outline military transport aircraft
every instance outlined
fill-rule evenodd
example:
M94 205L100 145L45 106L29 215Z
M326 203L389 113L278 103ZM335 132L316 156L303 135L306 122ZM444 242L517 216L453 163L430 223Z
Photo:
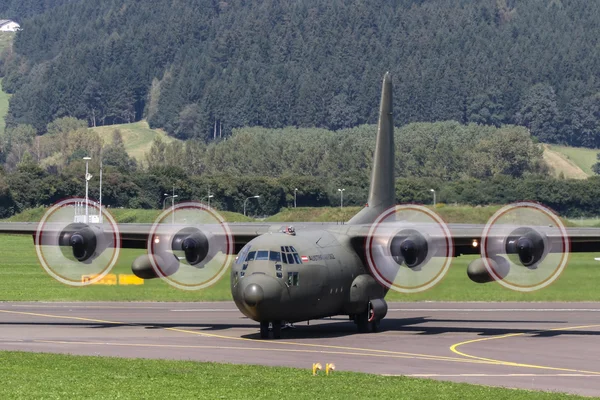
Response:
M142 279L167 278L184 274L184 278L174 280L185 289L188 272L213 269L209 278L203 277L195 287L204 287L220 278L231 263L230 280L231 292L236 305L243 314L260 323L260 338L281 338L282 323L291 323L344 314L355 322L359 332L377 331L387 312L386 294L390 289L409 293L427 289L440 281L449 267L451 258L463 254L479 254L483 256L470 263L467 273L477 283L496 281L517 290L535 290L552 282L567 264L569 251L590 252L600 248L600 229L565 229L557 217L539 204L521 203L504 208L486 225L446 224L429 209L415 205L395 206L394 163L394 131L392 113L392 79L388 72L383 80L378 127L368 202L360 212L344 224L319 224L295 223L293 227L263 223L245 224L201 223L186 217L162 224L66 223L43 221L39 224L19 223L0 223L0 233L33 234L40 262L60 270L62 264L84 269L114 247L146 249L148 253L138 257L132 264L132 272ZM180 212L213 212L208 209L183 206ZM224 255L215 267L209 267L209 262ZM103 260L103 265L114 265L115 259ZM58 257L47 248L60 248Z

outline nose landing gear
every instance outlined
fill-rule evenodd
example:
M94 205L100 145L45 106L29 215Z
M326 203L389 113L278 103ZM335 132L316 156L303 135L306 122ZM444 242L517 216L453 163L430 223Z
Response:
M281 335L282 321L261 321L260 324L260 335L261 339L269 339L270 333L272 333L272 339L281 339Z

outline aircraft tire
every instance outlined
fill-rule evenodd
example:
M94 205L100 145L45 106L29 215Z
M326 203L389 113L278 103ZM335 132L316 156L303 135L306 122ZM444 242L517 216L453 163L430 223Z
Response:
M368 320L368 314L366 313L361 313L356 316L356 322L359 334L360 333L369 333L371 329L371 324Z
M382 320L378 320L370 323L371 325L371 331L374 332L379 332L380 330L380 321Z
M272 325L273 339L281 339L281 331L282 325L281 321L273 321Z
M261 339L268 339L269 337L269 322L265 322L260 322L260 335Z

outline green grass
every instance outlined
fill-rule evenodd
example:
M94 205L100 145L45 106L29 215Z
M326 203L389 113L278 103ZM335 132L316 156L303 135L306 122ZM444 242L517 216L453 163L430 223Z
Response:
M591 168L598 161L596 157L600 150L596 149L581 148L564 146L553 145L549 146L551 150L555 151L565 156L569 160L571 161L580 168L587 174L591 176L594 174Z
M0 388L0 399L38 398L43 399L115 399L127 398L146 399L150 398L205 399L279 399L283 398L306 399L328 399L335 398L356 399L373 398L408 399L495 399L518 400L541 399L584 399L582 397L563 394L499 388L404 377L394 377L338 371L331 375L312 376L309 365L304 369L242 365L235 365L186 361L127 359L117 358L27 353L23 352L0 352L0 374L2 381Z
M140 121L135 123L97 127L91 129L99 133L106 144L112 142L112 135L115 129L120 129L126 150L130 156L140 161L144 161L145 153L149 151L153 141L156 137L160 137L165 142L171 142L177 140L167 135L164 131L151 129L146 121Z
M46 274L38 262L31 237L3 235L0 238L0 253L2 257L0 264L0 301L216 301L231 300L229 285L229 272L213 286L201 291L180 291L157 279L146 281L142 286L112 286L96 285L79 288L70 287L56 281ZM548 288L532 293L515 292L504 288L495 283L481 285L471 282L466 275L466 267L475 256L462 256L455 259L447 276L435 287L423 293L407 295L390 292L386 299L396 301L421 301L425 300L438 301L600 301L600 291L597 286L600 276L600 262L593 260L600 254L588 253L571 254L571 261L562 276ZM114 273L131 273L130 268L132 261L139 255L143 254L144 250L122 249L119 261L113 270Z
M114 208L116 209L108 209L108 211L115 219L119 223L153 223L163 210L150 210L128 209ZM39 222L47 210L45 207L37 207L39 208L25 210L24 212L15 215L3 221L18 222ZM226 211L219 211L219 213L227 222L250 222L255 220L242 214Z
M10 95L1 90L0 91L0 136L4 135L5 129L5 118L8 112L8 110ZM0 87L1 89L2 79L0 79Z

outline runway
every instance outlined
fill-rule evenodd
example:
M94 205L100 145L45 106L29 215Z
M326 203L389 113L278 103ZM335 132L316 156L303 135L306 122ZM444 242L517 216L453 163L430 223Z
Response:
M298 367L310 370L313 362L335 363L336 369L390 375L403 375L498 386L573 393L600 397L600 303L389 303L390 309L379 333L357 334L354 324L342 317L296 324L294 328L283 330L283 339L266 341L258 339L258 324L243 317L231 302L207 303L0 303L0 349L127 357L177 359Z

